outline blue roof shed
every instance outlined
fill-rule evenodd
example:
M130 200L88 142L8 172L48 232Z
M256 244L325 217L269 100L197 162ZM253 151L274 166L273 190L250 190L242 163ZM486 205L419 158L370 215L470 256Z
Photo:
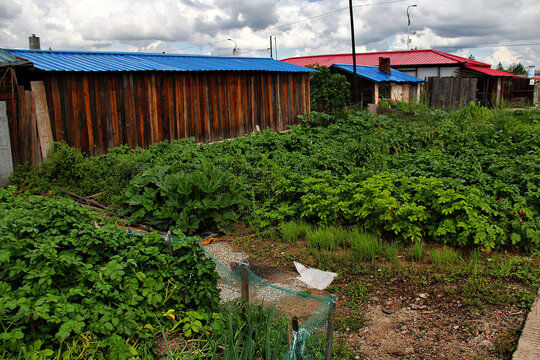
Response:
M395 82L399 83L404 82L414 83L423 82L423 80L396 70L392 68L390 74L385 73L379 70L378 66L356 65L356 74L361 77L378 83L383 82ZM353 65L345 64L333 64L332 67L346 71L352 74L354 69L353 70Z
M63 141L84 151L103 153L113 147L124 144L145 147L160 141L191 137L201 142L230 138L269 128L279 131L298 122L299 115L310 111L310 91L309 74L314 70L267 58L112 52L64 51L0 49L0 78L9 71L10 76L17 75L10 84L18 84L17 92L0 83L0 95L11 96L10 126L11 136L16 137L25 132L22 126L32 120L31 114L16 109L31 109L32 96L27 96L32 81L41 81L45 90L44 96L54 141ZM31 160L32 151L26 148L22 140L14 151L15 164Z
M310 72L315 70L278 61L271 58L210 56L198 55L170 54L126 52L104 52L70 51L23 50L11 49L1 49L6 53L30 61L36 69L47 71L88 71L92 72L101 71L258 71L281 72Z

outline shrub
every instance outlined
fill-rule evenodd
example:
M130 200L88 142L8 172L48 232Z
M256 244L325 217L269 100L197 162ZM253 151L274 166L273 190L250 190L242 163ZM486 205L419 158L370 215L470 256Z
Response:
M160 229L168 229L172 228L187 234L193 234L200 230L212 230L229 231L231 227L238 218L235 210L244 202L241 179L237 179L234 175L211 164L203 163L190 172L179 171L172 166L156 166L135 177L131 182L124 194L120 215L130 215L130 222L136 222L144 219Z
M345 76L338 74L332 74L327 66L311 65L307 67L310 67L319 71L315 73L311 73L310 80L311 111L321 111L325 112L342 110L351 99L350 90L350 85L347 81Z

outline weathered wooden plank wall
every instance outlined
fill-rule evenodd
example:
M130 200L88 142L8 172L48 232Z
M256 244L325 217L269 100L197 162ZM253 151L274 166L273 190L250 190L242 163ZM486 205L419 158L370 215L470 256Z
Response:
M298 122L297 115L308 112L310 107L309 96L309 75L304 73L250 72L94 72L52 72L44 74L47 103L50 115L53 136L55 141L62 141L92 153L104 153L110 148L123 144L145 147L160 141L194 136L197 142L211 141L240 136L258 129L272 128L279 131L285 130L286 126Z
M426 91L430 96L430 105L437 108L456 109L467 105L476 98L476 91L478 79L474 78L446 77L429 77L425 85L426 87Z

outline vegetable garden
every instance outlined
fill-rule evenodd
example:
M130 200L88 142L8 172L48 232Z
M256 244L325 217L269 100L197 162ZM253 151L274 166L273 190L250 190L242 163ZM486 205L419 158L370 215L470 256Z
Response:
M281 237L294 241L305 238L314 250L350 249L367 262L377 256L372 247L394 244L442 243L455 248L476 248L482 251L513 249L537 252L540 246L540 114L539 110L512 112L501 109L490 110L475 105L452 112L429 109L420 105L400 104L401 108L415 114L379 116L364 112L333 114L312 113L304 115L302 124L282 134L269 131L215 144L197 144L188 139L156 144L147 149L114 148L108 155L87 156L63 144L56 144L41 167L18 166L11 180L19 187L0 189L0 262L2 266L0 273L0 353L15 357L23 351L44 356L77 356L80 352L104 358L151 357L155 352L153 339L167 315L182 314L183 324L175 317L176 327L197 323L193 332L200 333L204 327L220 341L239 341L222 337L240 323L221 311L213 264L192 241L175 243L172 258L161 238L153 233L141 239L128 236L116 224L115 216L129 217L131 222L146 221L159 230L171 230L180 237L196 235L206 231L233 232L235 223L244 222L266 238ZM95 214L66 199L57 197L57 186L109 205L107 213ZM284 319L262 310L251 310L269 329ZM265 338L251 344L253 352L264 353ZM207 353L220 354L217 341L207 343Z

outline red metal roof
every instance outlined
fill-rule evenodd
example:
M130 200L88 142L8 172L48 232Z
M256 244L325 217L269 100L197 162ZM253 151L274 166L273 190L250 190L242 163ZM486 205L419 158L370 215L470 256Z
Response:
M489 68L476 66L466 65L465 66L469 69L471 69L480 72L484 73L491 76L500 76L511 77L515 78L515 76L511 73L504 71Z
M489 64L432 49L425 50L388 51L384 52L360 53L356 55L357 64L376 66L379 64L379 56L390 57L391 66L436 65L451 65L459 64L490 68ZM297 57L283 59L282 61L293 64L303 66L314 64L329 66L335 63L346 64L352 64L352 53L346 54L337 54Z

